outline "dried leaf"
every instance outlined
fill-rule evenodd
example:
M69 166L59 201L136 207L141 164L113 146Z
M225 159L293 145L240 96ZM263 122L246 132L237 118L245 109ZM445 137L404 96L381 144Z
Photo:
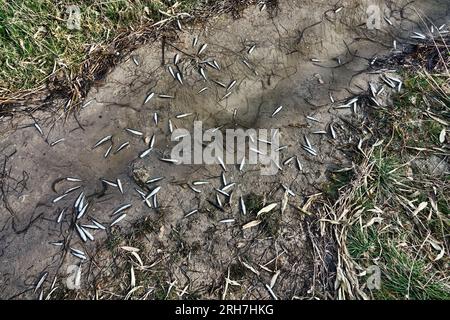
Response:
M270 212L272 210L277 206L277 203L272 203L265 207L260 210L259 211L256 216L258 217L260 215L264 213Z
M263 221L260 220L253 220L246 224L242 227L243 230L257 226Z

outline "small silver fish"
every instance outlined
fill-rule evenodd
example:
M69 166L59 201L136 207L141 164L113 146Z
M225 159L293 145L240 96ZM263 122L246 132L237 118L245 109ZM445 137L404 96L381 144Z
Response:
M61 142L65 141L65 138L61 138L51 143L50 146L52 146L52 147Z
M153 98L155 94L156 93L152 92L148 94L144 102L144 104L145 104Z
M233 92L229 92L223 96L220 100L221 101L222 101L228 98L232 93Z
M235 221L235 219L222 219L224 220L220 220L219 223L234 223Z
M172 163L176 164L174 163L179 163L179 160L168 158L160 158L160 160L164 162Z
M177 52L177 54L175 54L173 61L173 62L176 66L180 60L180 56Z
M240 164L239 168L239 172L240 170L242 172L243 169L245 164L245 157L243 157Z
M116 219L110 224L111 227L118 223L122 220L128 215L126 214L124 214L120 216Z
M200 94L209 89L207 88L209 87L204 87L198 91L197 94Z
M198 55L199 55L204 52L208 45L207 44L203 44L198 51Z
M230 183L226 185L220 190L225 191L233 187L236 183Z
M118 178L116 179L117 185L118 187L120 192L123 194L124 194L124 192L122 184L120 179Z
M221 157L219 155L217 158L219 162L219 163L225 172L227 171L227 170L223 161Z
M182 85L183 85L183 81L182 78L181 73L177 72L176 75L176 80Z
M174 99L175 97L171 95L161 94L160 93L158 97L162 99Z
M115 210L112 214L112 216L113 216L126 210L132 207L132 205L130 204L125 204L121 206Z
M194 181L192 184L195 186L201 185L205 185L211 183L207 181Z
M113 146L112 143L108 148L104 155L104 158L107 158L109 155Z
M240 200L241 211L243 215L246 215L247 211L246 213L246 208L244 200L242 196L241 195Z
M92 221L99 229L106 230L106 227L105 227L101 224L95 220L92 220Z
M79 224L75 224L76 229L79 235L83 241L83 242L87 242L87 237L83 230L77 225Z
M154 148L149 148L147 149L140 154L139 157L141 159L145 158L153 149Z
M176 118L179 119L187 117L192 115L194 113L184 113L182 114L176 115Z
M161 187L159 186L157 187L150 192L146 197L147 200L151 198L153 196L157 194L161 189Z
M203 68L201 66L199 69L200 74L205 81L207 81L207 77L205 72Z
M186 218L192 215L193 214L198 212L198 209L195 209L191 211L184 216L184 218Z
M253 52L256 47L256 45L254 45L250 47L247 52L249 55L253 53Z
M168 66L168 70L171 76L175 79L176 79L176 77L172 67L170 66Z
M303 171L303 167L299 159L298 158L297 156L296 159L297 166L299 170L299 171Z
M143 133L134 129L126 128L125 130L130 133L137 136L143 136Z
M87 203L83 206L82 207L79 213L76 218L77 218L77 220L81 219L84 215L87 209L89 203Z
M40 126L39 126L35 121L34 126L42 136L44 136L43 132Z
M36 292L42 285L46 279L49 273L47 272L45 272L41 277L37 283L35 287L34 293L36 293Z
M130 145L130 143L128 142L126 142L122 144L118 147L114 153L116 154L122 150Z
M160 181L164 179L164 177L156 177L158 178L154 178L147 181L144 183L149 184L154 183Z
M158 114L155 112L153 116L153 118L155 125L158 125Z
M81 226L80 228L88 239L92 241L94 241L94 238L90 232Z
M114 187L118 187L116 183L110 181L105 179L101 179L101 181L110 186Z
M57 218L56 222L59 223L61 222L63 217L66 210L66 208L64 208L60 213Z
M195 47L197 45L198 41L198 37L194 37L192 43L192 47Z
M201 190L197 189L190 185L188 185L190 189L197 193L201 193Z
M53 203L56 203L66 197L68 194L64 194L52 200Z
M238 81L234 80L233 81L232 80L228 86L227 85L226 91L230 91L236 84L237 82Z
M101 145L107 141L112 139L112 135L107 135L109 136L106 136L98 141L93 147L94 148L95 148Z
M271 116L272 118L282 110L283 106L280 106L276 108L274 112L273 112Z
M284 164L285 166L292 162L294 160L294 156L291 157L287 159L283 162L283 166Z
M70 188L63 193L67 194L70 193L80 188L81 188L81 186L78 186Z

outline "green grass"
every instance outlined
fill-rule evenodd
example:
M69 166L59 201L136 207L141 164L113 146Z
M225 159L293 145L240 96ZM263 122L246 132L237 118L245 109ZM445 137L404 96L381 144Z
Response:
M358 175L332 174L331 181L325 188L325 193L330 202L342 204L342 208L334 207L340 212L346 212L347 224L333 226L346 234L345 240L340 239L340 243L348 250L341 250L341 259L349 258L361 267L356 274L375 265L379 267L381 272L381 288L377 290L364 289L369 296L376 299L450 299L450 276L448 267L450 260L447 251L439 260L435 261L439 253L430 243L430 239L443 247L447 243L450 232L450 180L448 174L432 174L424 167L412 164L411 159L418 158L424 163L432 157L444 158L433 148L442 148L439 136L444 126L441 122L428 116L429 111L437 118L448 121L450 114L450 102L448 98L450 78L440 75L429 75L419 72L410 73L404 72L405 87L403 92L394 97L392 106L371 111L369 120L378 140L384 139L384 143L376 147L369 145L365 151L367 158L362 157L358 151L352 159L357 167ZM423 202L428 202L427 208L412 216L413 209ZM422 147L429 151L420 153L410 147ZM435 199L437 211L431 208L430 197ZM360 277L359 284L365 283L370 275ZM382 219L368 226L363 226L374 218Z
M34 88L46 82L47 78L55 71L57 76L61 77L63 72L67 74L79 75L82 62L86 59L92 46L105 47L120 32L158 21L166 16L162 15L159 10L166 12L172 5L170 1L139 0L135 1L121 0L94 1L66 0L55 1L43 0L22 0L12 1L0 0L0 66L0 95ZM70 4L79 6L81 13L81 30L70 30L67 26L68 13L65 12ZM192 10L198 1L194 0L179 0L180 5L175 9L175 13L186 12Z

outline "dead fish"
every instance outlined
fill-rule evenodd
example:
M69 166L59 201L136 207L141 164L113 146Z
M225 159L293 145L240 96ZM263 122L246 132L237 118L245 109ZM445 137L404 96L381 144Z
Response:
M271 116L272 118L282 110L283 106L279 106L279 107L275 109L275 110L272 114Z
M283 184L282 185L283 189L290 195L292 196L296 196L295 193L286 186Z
M101 179L101 181L110 186L114 187L118 187L116 183L115 185L115 183L105 179Z
M83 109L90 105L94 100L93 99L88 101L80 107Z
M51 242L49 243L55 246L63 246L64 244L64 242L62 241L58 241L54 242Z
M312 62L316 62L317 63L322 61L316 58L312 58L311 61Z
M80 228L88 239L92 241L94 241L94 238L90 232L81 226Z
M308 148L313 149L311 144L309 140L306 135L304 135L304 139L308 147Z
M159 94L159 95L158 97L162 99L174 99L175 97L171 95L163 94Z
M190 189L196 193L201 193L201 190L197 189L190 185L188 185Z
M218 85L223 88L227 88L227 86L223 83L219 81L215 80L211 80Z
M182 114L176 115L176 118L179 119L187 117L193 115L193 113L184 113Z
M309 153L314 156L317 156L317 152L313 149L309 148L308 146L302 145L302 148Z
M63 217L66 210L66 208L65 208L62 210L61 211L57 218L56 222L59 223L61 222Z
M95 220L92 220L93 223L99 228L103 230L106 230L106 227L105 227L101 224Z
M170 66L168 66L168 70L171 76L175 79L176 79L176 77L172 67Z
M130 133L137 136L143 136L143 133L134 129L126 128L125 130Z
M256 45L254 45L250 47L247 52L249 55L252 54L252 53L256 47Z
M157 194L156 193L153 197L153 206L154 208L158 208L157 198Z
M177 55L176 53L173 59L173 62L176 66L180 60L180 56L177 52Z
M329 96L331 103L334 103L335 101L331 93L329 93Z
M330 123L329 127L331 135L332 138L335 139L336 139L336 133L334 127L332 123Z
M207 181L194 181L192 184L195 186L201 185L205 185L211 183Z
M171 120L169 118L168 122L169 132L172 133L173 133L173 125Z
M206 74L203 68L201 66L199 69L199 72L202 77L206 82L207 80Z
M179 163L179 160L168 158L161 158L158 160L165 162L172 163L174 164Z
M198 41L198 37L194 37L192 43L192 47L195 47L197 45Z
M183 134L173 137L173 141L178 141L183 138L189 136L188 134Z
M316 130L318 131L313 131L312 134L322 135L323 134L327 134L327 131L323 130Z
M87 203L83 206L82 207L79 213L76 218L78 220L82 218L86 211L89 203Z
M343 8L342 6L338 8L334 11L336 14L340 12Z
M393 26L393 24L390 19L389 19L386 17L384 17L384 20L391 26Z
M133 55L132 58L132 60L136 66L139 66L139 62L136 56Z
M123 187L120 179L118 178L115 180L117 181L117 185L119 189L119 191L123 194L124 194Z
M193 214L198 212L198 209L195 209L187 213L184 217L185 218L186 218L192 215Z
M284 164L285 166L292 162L294 160L294 156L291 157L287 159L283 162L283 166Z
M126 214L124 214L120 216L116 219L110 224L111 227L118 223L122 220L128 215Z
M35 121L34 126L42 136L44 136L43 132L40 126L39 126Z
M221 157L219 155L217 158L218 160L220 165L225 172L227 171L227 170L223 161Z
M164 177L156 177L158 178L154 178L147 181L146 184L150 184L153 183L158 182L164 179Z
M79 224L75 224L76 229L79 235L83 241L83 242L87 242L87 237L83 230L77 225Z
M209 44L203 44L198 51L197 55L198 54L199 55L204 52L208 45Z
M197 94L200 94L209 89L207 88L209 87L204 87L198 91Z
M227 85L226 91L230 91L236 84L237 82L238 81L234 80L233 81L232 80L228 86Z
M312 121L320 123L321 122L317 119L311 116L306 116L307 119Z
M303 171L303 167L299 159L298 158L297 156L296 158L297 166L299 170L299 171Z
M112 216L113 216L132 207L132 205L130 204L125 204L121 206L115 210L112 214Z
M245 65L250 69L253 70L250 64L248 64L250 63L245 60L242 60L242 61L244 64Z
M229 92L223 96L220 100L221 101L222 101L228 98L232 93L233 92Z
M81 201L84 196L84 192L82 191L77 198L74 204L74 207L77 208L78 208L79 205Z
M288 148L288 146L281 146L274 151L278 151L276 152L281 151Z
M52 147L59 143L66 140L64 139L66 138L61 138L51 143L50 146L52 146Z
M258 154L263 155L264 153L259 150L255 148L249 148L249 150Z
M216 194L216 198L217 206L221 208L223 208L223 207L222 203L218 194Z
M153 116L153 118L155 125L158 125L158 114L155 112Z
M231 183L226 185L220 190L225 191L233 187L236 183Z
M239 172L240 170L242 172L243 169L245 164L245 157L243 157L240 164L239 168Z
M227 180L224 172L223 171L221 175L222 183L223 185L227 185Z
M220 70L221 69L220 66L216 60L213 60L213 64L217 70Z
M270 294L274 300L278 300L277 296L275 294L272 289L269 285L265 284L266 287Z
M87 259L86 256L83 255L78 253L72 252L72 256L73 255L76 257L80 259L85 260Z
M240 198L240 203L241 211L243 215L246 215L246 208L244 200L242 196Z
M126 142L122 144L118 147L114 153L116 154L122 150L130 145L130 143L128 142Z
M182 77L181 73L177 72L176 75L176 79L182 86L183 84Z
M182 28L180 20L177 19L176 22L177 20L177 27L179 31L182 31Z
M108 148L104 155L104 158L107 158L109 155L113 146L112 143Z
M156 93L152 92L148 94L144 102L144 104L145 104L153 98L155 94Z
M157 194L161 189L161 187L159 186L157 187L150 192L146 197L147 200L151 198L153 196Z
M52 200L53 203L56 203L66 197L68 194L64 194Z
M112 139L112 135L107 135L109 136L106 136L98 141L93 147L94 148L95 148Z
M235 221L235 219L222 219L224 220L220 220L219 223L234 223Z
M230 197L230 193L229 195L228 193L217 188L215 188L216 191L223 195L227 197Z
M83 224L80 226L84 229L89 229L96 230L101 229L96 225L91 225Z
M139 155L139 158L143 159L144 158L154 149L152 148L148 148Z
M47 272L45 272L41 277L37 283L35 287L34 293L36 293L36 292L42 285L46 279L49 273Z

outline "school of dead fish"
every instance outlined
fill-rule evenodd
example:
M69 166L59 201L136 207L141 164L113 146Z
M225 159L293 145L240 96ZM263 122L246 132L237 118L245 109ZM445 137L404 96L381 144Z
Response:
M111 220L105 223L88 216L89 209L93 203L83 190L82 180L75 177L67 177L58 180L73 184L79 184L69 188L51 201L55 204L80 190L70 207L65 207L60 211L55 219L56 224L61 224L66 216L70 214L71 226L82 242L95 241L95 232L105 231L123 221L127 216L126 212L132 208L132 203L125 203L119 206L110 214ZM233 89L238 83L239 79L230 79L227 84L208 76L208 67L220 71L221 67L217 60L206 57L208 43L199 44L199 37L195 36L192 40L192 48L197 51L195 61L199 76L203 79L205 86L198 90L197 94L205 94L212 83L226 90L224 94L219 101L225 100L233 94ZM374 72L379 74L380 83L369 82L370 101L377 107L381 106L380 95L388 88L400 92L403 84L402 80L392 75L396 70L382 70ZM218 157L218 163L223 171L221 175L221 187L212 189L215 194L215 200L207 200L212 206L221 211L225 212L225 200L230 204L234 193L235 182L228 182L225 173L227 169L222 159ZM137 188L133 188L147 208L158 208L157 194L163 191L162 185L154 185L166 177L156 177L147 181L148 193ZM183 59L183 53L179 52L175 54L172 61L173 65L167 66L167 71L174 80L184 86L184 77L179 66ZM268 214L278 206L277 202L266 205L256 213L256 219L250 221L239 227L243 230L254 228L262 223L261 215ZM106 147L103 154L103 158L109 158L114 145L114 135L110 134L100 138L92 147L92 151ZM331 92L329 98L333 109L350 109L356 114L360 102L358 97L350 98L342 104L337 104ZM88 256L83 250L72 247L60 240L50 242L51 245L61 247L81 261L88 260ZM321 128L315 128L312 134L327 136L332 139L337 139L336 125L332 122ZM431 35L413 32L411 39L426 40L434 34L447 34L446 25L438 27L431 26ZM257 71L252 65L251 56L257 48L257 44L252 44L244 49L248 57L240 61L257 75ZM300 144L303 150L311 156L316 157L321 152L312 144L307 135L304 135L304 142ZM147 104L157 97L161 99L175 99L173 95L151 91L147 95L143 101L143 105ZM122 195L126 192L120 179L110 180L102 178L99 180L106 186L117 188ZM187 186L195 193L201 193L212 181L194 181ZM147 143L147 147L137 156L142 159L149 155L153 150L156 139L155 133ZM43 299L43 285L50 273L44 272L37 281L34 290L35 294L41 288L39 299ZM286 166L295 161L298 170L303 172L303 166L297 155L292 155L283 161L282 165ZM278 299L273 288L280 271L278 270L274 275L270 284L264 284L273 299ZM282 211L286 204L288 195L295 197L296 193L287 186L280 184L285 194L285 201L281 201ZM125 246L121 249L132 253L142 268L143 262L137 253L140 249ZM135 128L124 128L125 132L132 136L143 138L145 133ZM245 217L248 213L244 198L241 194L238 205L239 211ZM130 141L126 141L117 147L111 154L117 154L130 146ZM201 212L202 208L193 208L184 214L183 220ZM274 108L270 117L274 119L282 113L284 107L280 105ZM313 116L307 115L306 120L318 126L322 126L321 121ZM259 271L244 261L240 262L252 272L259 275ZM233 224L237 221L233 218L225 218L218 222L224 224ZM176 159L161 157L160 161L173 164L179 163ZM182 119L194 115L194 113L175 114L175 119ZM44 132L38 123L34 121L33 125L40 135L44 137ZM135 271L131 266L131 287L135 289ZM226 277L225 296L228 285L240 285L232 280ZM240 162L238 167L240 172L244 171L245 161L245 155ZM446 129L441 132L439 139L442 144L446 138ZM52 147L66 140L61 138L49 143ZM136 66L141 66L138 57L132 55L132 60ZM173 133L174 127L172 120L168 119L169 132ZM80 261L76 279L79 283L81 275L81 263ZM258 5L261 11L266 10L266 4L263 0ZM153 115L154 124L158 125L159 117L156 111ZM55 290L56 276L47 297ZM176 20L178 30L182 30L181 21ZM92 100L85 103L80 109L83 109L91 104ZM385 21L391 26L395 25L385 16ZM323 60L311 58L311 62L318 63ZM445 121L435 117L434 120L449 125ZM281 146L277 151L287 150L288 146ZM334 13L339 13L344 7L338 7ZM392 47L397 51L397 44L395 40ZM373 65L377 59L375 56L369 65ZM256 153L262 153L257 149L250 149ZM174 138L175 142L183 137L181 136ZM339 59L335 59L338 64L342 63ZM258 141L270 144L270 141ZM346 168L342 170L351 170L351 168ZM282 171L282 166L277 165Z

